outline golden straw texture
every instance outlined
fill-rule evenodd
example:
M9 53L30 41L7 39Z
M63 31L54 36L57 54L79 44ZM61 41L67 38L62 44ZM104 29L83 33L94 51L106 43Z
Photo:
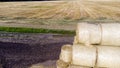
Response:
M67 63L61 60L59 60L56 62L57 66L56 64L57 68L67 68L69 65L69 63Z
M61 50L60 59L61 60L65 62L66 62L70 63L72 59L72 46L70 45L64 45Z
M95 24L83 23L78 23L77 30L76 32L79 43L82 43L86 45L93 44L99 44L101 41L101 28L99 24Z
M101 46L96 47L98 48L98 54L97 63L97 67L101 67L114 68L120 68L120 47L115 47Z
M83 66L94 67L96 62L96 48L95 47L91 47L79 45L73 45L72 58L72 64L77 65Z
M76 37L77 35L78 41L79 43L87 45L93 44L94 45L98 44L101 45L107 45L116 46L120 46L120 24L118 23L101 23L97 24L87 23L78 23L76 34L77 34Z
M69 67L67 68L92 68L90 67L80 66L76 65L69 65Z

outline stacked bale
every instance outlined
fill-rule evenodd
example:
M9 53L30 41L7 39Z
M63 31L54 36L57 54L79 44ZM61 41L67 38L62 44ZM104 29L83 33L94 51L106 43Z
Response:
M120 52L119 54L120 50L120 24L118 23L107 23L103 24L99 23L100 24L84 23L78 23L76 34L73 45L74 46L70 45L64 45L61 50L60 58L57 63L57 68L120 68Z
M107 45L110 46L108 45L115 46L120 46L120 24L118 23L109 23L99 24L101 23L97 24L93 24L83 23L78 23L77 31L76 32L76 36L78 43L86 44L91 45L89 44L94 45L96 44L101 45Z

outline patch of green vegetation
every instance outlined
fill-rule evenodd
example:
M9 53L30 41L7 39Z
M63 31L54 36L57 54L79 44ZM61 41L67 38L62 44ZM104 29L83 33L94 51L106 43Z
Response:
M49 33L62 34L74 35L75 33L75 31L61 30L47 29L40 28L40 29L33 28L29 28L15 27L0 27L0 31L11 32L25 33Z

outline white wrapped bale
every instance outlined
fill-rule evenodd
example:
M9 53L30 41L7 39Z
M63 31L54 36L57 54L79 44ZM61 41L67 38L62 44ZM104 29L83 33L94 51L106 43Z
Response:
M119 53L120 51L120 47L104 46L91 47L80 45L75 45L73 46L72 59L72 64L77 65L83 66L94 67L96 66L98 68L98 67L103 68L120 68L120 53Z
M113 46L117 45L115 46L120 46L120 24L118 23L112 23L108 24L101 24L102 28L102 34L101 45L115 45Z
M72 52L72 64L77 65L83 66L94 67L96 62L96 47L89 47L81 45L73 45Z
M78 42L81 43L88 45L91 44L96 44L105 45L120 46L120 24L118 23L105 23L99 24L101 23L97 24L85 23L78 23L76 34L77 34Z
M67 63L61 60L58 60L56 63L57 68L67 68L69 65L69 63Z
M64 45L61 50L60 59L61 60L65 62L70 63L72 60L72 46L70 45Z
M69 65L69 67L67 68L90 68L92 67L88 67L76 65Z
M94 24L82 23L78 23L77 29L76 33L78 40L79 43L83 43L87 45L92 44L99 44L101 41L101 28L99 24Z
M112 68L120 68L120 47L114 47L102 46L98 46L98 54L97 63L97 67L101 67Z

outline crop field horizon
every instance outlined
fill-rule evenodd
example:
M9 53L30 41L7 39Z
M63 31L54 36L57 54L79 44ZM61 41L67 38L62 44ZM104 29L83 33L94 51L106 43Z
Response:
M17 2L0 2L0 26L8 26L16 27L14 26L20 27L18 26L36 28L60 29L71 30L75 30L76 24L79 22L88 22L99 23L116 22L120 22L120 1L118 0L107 0L103 1L97 0L77 0L73 1L63 0L65 1L61 0L63 1L39 1Z

